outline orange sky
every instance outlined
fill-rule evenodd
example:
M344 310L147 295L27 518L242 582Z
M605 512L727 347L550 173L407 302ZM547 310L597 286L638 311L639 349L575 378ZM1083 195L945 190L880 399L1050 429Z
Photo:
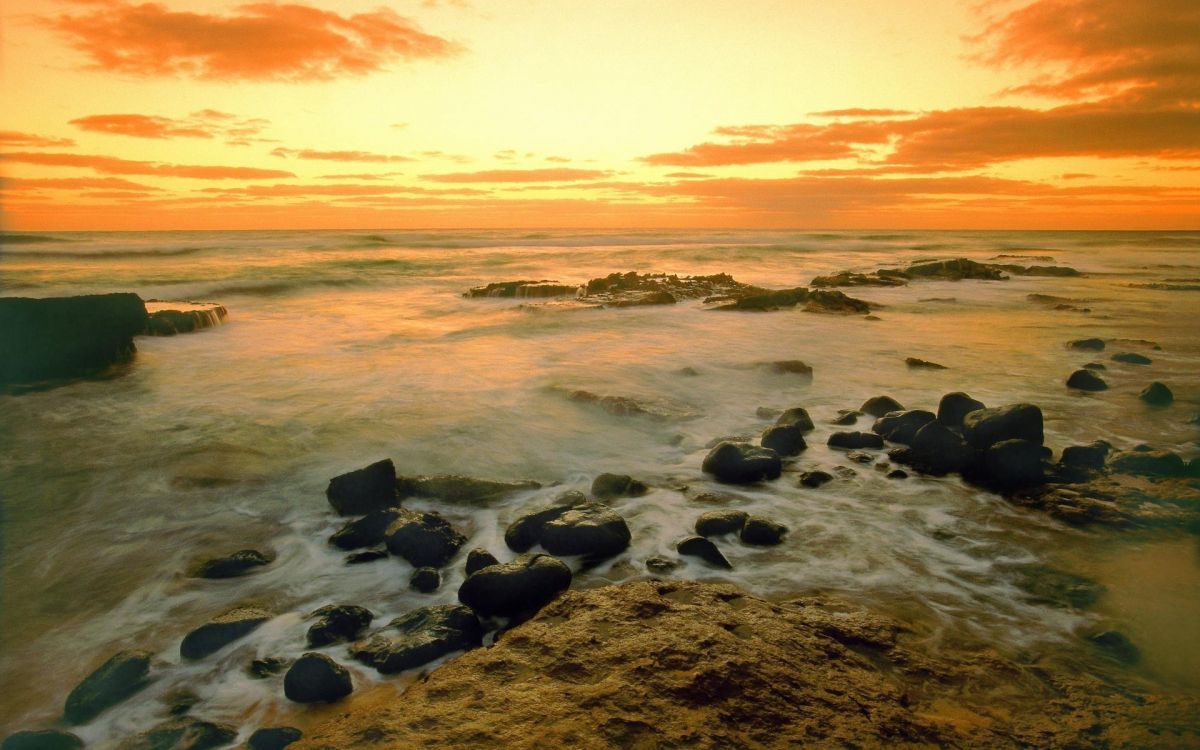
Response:
M316 0L310 4L200 0L7 0L0 11L0 205L3 230L480 227L1200 228L1200 2L1193 0L866 1L752 0L407 0Z

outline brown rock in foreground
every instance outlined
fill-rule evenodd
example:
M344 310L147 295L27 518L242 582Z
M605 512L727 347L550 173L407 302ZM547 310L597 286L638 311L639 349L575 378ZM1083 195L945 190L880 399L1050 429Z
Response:
M953 661L925 657L899 642L900 627L887 619L814 600L773 605L730 586L687 582L642 581L564 594L528 622L503 635L494 646L473 651L441 667L397 697L385 694L347 705L347 710L318 727L292 748L532 748L555 747L590 748L976 747L1153 747L1200 740L1196 699L1139 695L1076 667L1043 663L1024 668L986 652L959 653Z

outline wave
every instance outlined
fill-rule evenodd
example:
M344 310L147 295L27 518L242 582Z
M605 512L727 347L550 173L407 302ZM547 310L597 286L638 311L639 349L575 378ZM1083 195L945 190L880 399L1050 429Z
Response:
M0 246L18 244L39 244L44 243L67 242L72 241L67 239L48 235L8 233L0 233Z
M196 292L193 296L197 298L218 299L233 296L273 297L286 295L311 288L341 288L372 285L373 279L332 279L308 278L300 279L258 282L235 282L215 285Z
M4 250L3 255L13 257L28 257L48 259L93 260L115 260L162 257L176 257L193 255L217 249L213 247L181 247L135 250L131 249L86 251L72 251L50 250L45 251L29 250Z

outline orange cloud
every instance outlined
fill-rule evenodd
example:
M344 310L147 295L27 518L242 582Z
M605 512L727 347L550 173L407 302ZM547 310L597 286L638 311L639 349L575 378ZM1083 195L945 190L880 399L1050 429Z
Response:
M257 179L295 177L292 172L245 167L164 164L156 162L136 161L104 156L56 153L17 152L0 154L0 161L50 166L89 168L101 173L110 174L167 176L201 179Z
M93 189L101 189L139 191L154 191L159 189L120 178L21 178L9 177L0 182L0 189L21 190L53 189L66 190Z
M271 151L272 155L286 158L290 157L307 160L316 160L350 162L374 162L378 163L407 162L414 161L409 157L394 155L386 155L360 151L324 151L308 149L291 149L280 147Z
M345 16L329 11L298 4L253 3L240 6L230 15L174 11L159 3L132 4L121 0L111 0L92 12L43 19L45 23L63 35L72 46L90 59L92 69L143 76L183 76L219 80L237 79L303 81L321 81L376 72L397 61L451 56L461 50L456 43L424 32L407 19L386 8Z
M166 139L182 137L211 139L217 137L227 138L229 145L247 145L253 136L258 136L269 121L260 118L240 119L231 114L212 110L199 110L186 119L137 114L116 114L94 115L73 119L68 123L87 131L153 139Z
M479 182L511 182L515 183L526 182L562 182L591 180L607 176L611 173L606 171L564 168L551 168L547 169L532 169L490 170L460 173L430 174L422 175L423 179L436 182L460 182L464 183Z
M235 188L205 188L199 192L258 197L284 197L313 195L330 196L369 196L399 194L438 195L487 195L487 191L475 189L431 189L412 186L344 184L320 185L298 185L277 184L273 185L257 185Z
M809 113L811 116L827 118L828 117L885 117L908 116L916 113L906 110L889 109L879 108L848 108L846 109L829 110Z
M76 142L67 138L61 138L47 137L13 131L0 131L0 146L11 147L55 147L74 146Z

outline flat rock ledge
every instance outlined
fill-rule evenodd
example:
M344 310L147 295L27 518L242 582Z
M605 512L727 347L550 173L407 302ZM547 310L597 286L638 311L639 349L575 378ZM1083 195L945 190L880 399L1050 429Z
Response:
M1133 689L1114 689L1111 677L1067 663L1014 664L986 650L924 655L903 645L903 627L886 618L820 599L773 604L721 583L640 581L564 594L529 621L501 635L493 646L472 651L437 669L398 696L385 692L368 694L309 732L294 749L431 747L446 748L594 748L973 747L1133 747L1188 746L1200 739L1200 698L1176 696L1146 696Z

